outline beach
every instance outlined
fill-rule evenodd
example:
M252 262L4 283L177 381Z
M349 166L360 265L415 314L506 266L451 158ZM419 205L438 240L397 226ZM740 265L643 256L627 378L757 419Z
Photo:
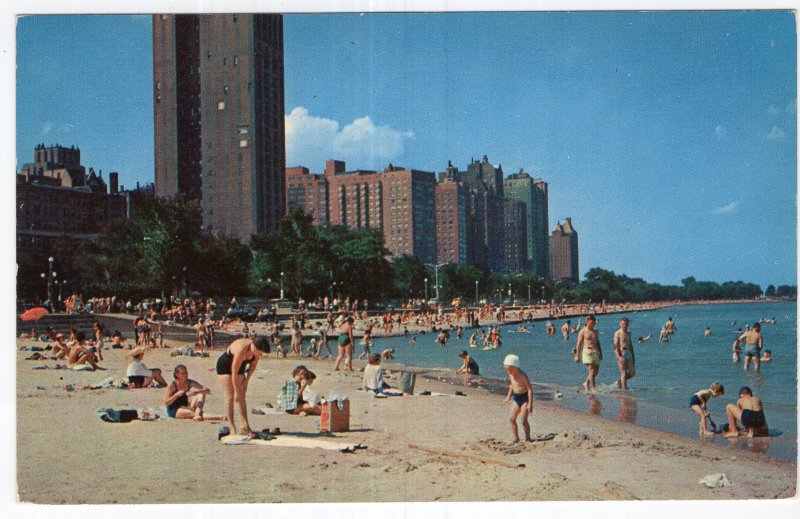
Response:
M509 406L502 397L478 388L451 385L437 380L435 369L419 370L415 390L443 394L377 399L360 390L362 373L333 372L333 362L264 356L259 364L248 391L248 409L276 405L281 386L295 366L302 363L318 375L313 388L319 395L344 394L350 398L350 431L319 439L367 446L352 453L320 449L251 445L222 445L217 434L223 423L166 420L105 423L96 415L96 408L128 409L163 405L164 389L104 389L65 391L64 386L96 384L109 377L124 378L127 350L107 350L102 364L108 371L33 370L35 364L55 365L55 361L25 360L31 351L17 351L17 481L19 502L44 504L115 503L302 503L527 501L791 499L796 493L797 463L589 415L536 401L531 418L532 435L542 441L510 445ZM160 367L169 382L175 364L186 364L190 377L211 389L206 414L224 414L224 398L214 370L218 350L208 358L169 356L169 349L149 350L143 360L148 367ZM319 417L302 417L280 413L261 415L249 413L253 430L280 428L284 437L317 438ZM723 472L733 485L710 489L698 483L701 477ZM388 364L388 384L398 385L398 368ZM17 340L17 346L42 345L31 340ZM355 361L356 371L365 364Z

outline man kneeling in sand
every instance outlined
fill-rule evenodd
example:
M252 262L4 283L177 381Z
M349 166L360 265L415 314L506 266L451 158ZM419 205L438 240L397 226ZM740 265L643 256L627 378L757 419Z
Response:
M739 398L736 404L728 404L726 408L729 426L728 431L723 435L726 437L734 437L740 435L736 424L739 420L745 429L746 428L748 437L760 436L768 436L768 429L763 409L761 400L753 395L751 389L746 386L740 389Z

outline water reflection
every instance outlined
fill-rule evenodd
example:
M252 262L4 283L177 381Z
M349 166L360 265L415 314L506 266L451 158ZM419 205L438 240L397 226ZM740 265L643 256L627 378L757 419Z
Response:
M587 394L588 400L588 405L587 412L592 415L600 415L603 409L602 405L598 399L592 394Z
M638 410L636 400L633 398L622 397L619 402L619 411L618 420L635 424L636 422Z

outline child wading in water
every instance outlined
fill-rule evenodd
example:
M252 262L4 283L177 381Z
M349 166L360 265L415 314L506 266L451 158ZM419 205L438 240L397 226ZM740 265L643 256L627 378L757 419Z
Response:
M700 417L700 434L704 436L713 436L716 431L709 431L705 422L709 416L706 404L713 397L718 397L724 394L724 388L722 384L716 382L711 385L709 389L704 389L697 392L691 397L689 405L690 409Z
M530 430L528 419L530 412L530 406L532 402L532 388L527 375L519 368L520 360L518 356L511 354L505 357L504 362L504 368L509 373L510 385L508 394L503 403L513 400L513 405L511 413L509 417L514 438L513 443L518 443L520 440L516 421L517 417L521 412L521 419L526 441L531 441Z

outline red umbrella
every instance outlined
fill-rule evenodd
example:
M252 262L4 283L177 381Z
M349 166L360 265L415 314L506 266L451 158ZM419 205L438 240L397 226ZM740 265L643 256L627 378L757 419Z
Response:
M43 317L49 314L48 310L43 307L36 307L28 310L21 314L19 318L24 321L37 321Z

